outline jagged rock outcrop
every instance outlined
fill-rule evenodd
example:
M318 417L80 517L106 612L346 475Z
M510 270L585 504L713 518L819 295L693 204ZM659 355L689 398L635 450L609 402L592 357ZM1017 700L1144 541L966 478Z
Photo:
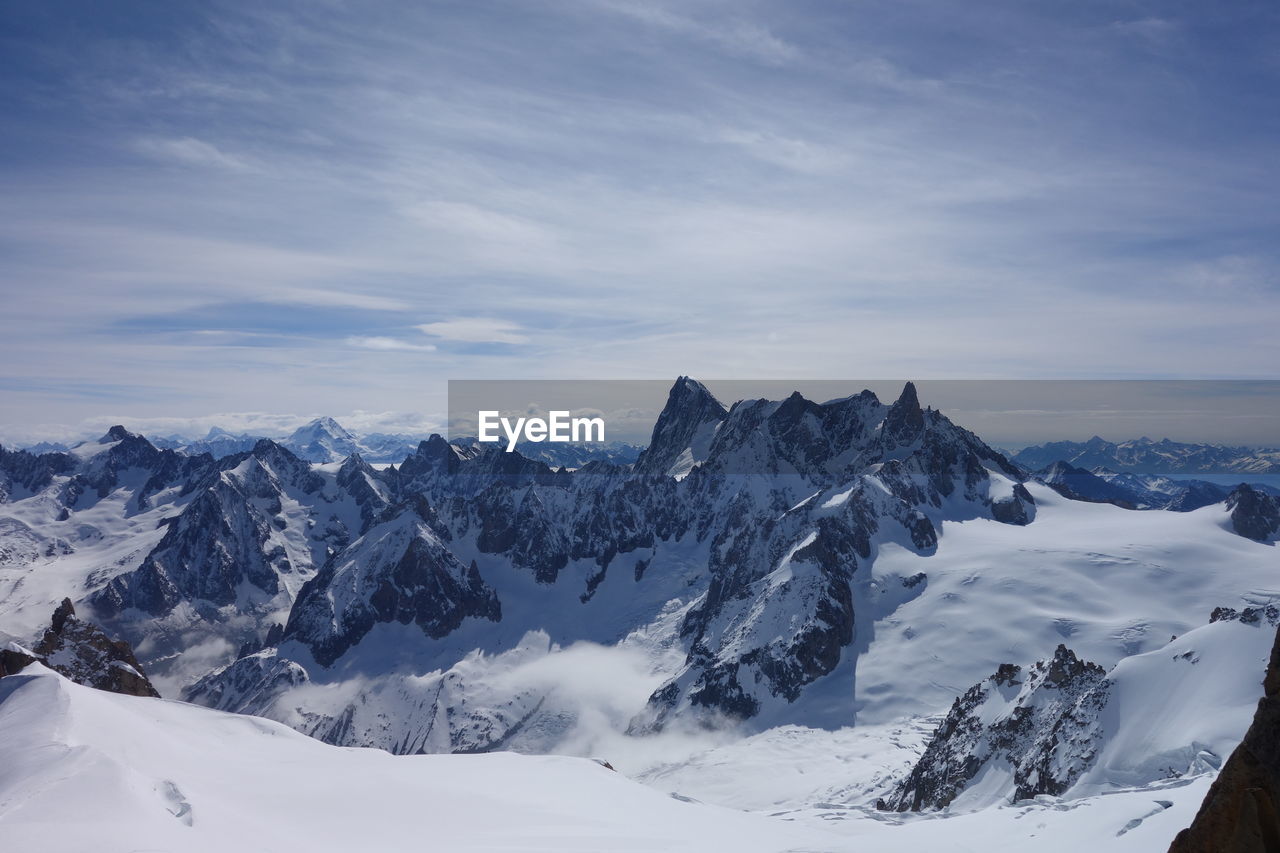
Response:
M77 617L71 599L64 599L53 613L50 627L30 653L20 648L11 647L0 653L0 676L11 675L33 662L38 661L75 682L95 688L128 695L159 697L158 693L145 674L130 645L122 640L113 640L100 628Z
M1209 790L1192 824L1177 835L1169 849L1169 853L1207 853L1221 851L1236 853L1272 853L1280 848L1280 630L1271 651L1263 686L1263 692L1252 722L1241 743L1228 758Z
M206 601L220 607L237 601L242 584L248 583L270 597L279 591L278 573L293 571L282 545L268 546L274 531L270 514L259 507L254 499L264 495L247 492L243 483L223 474L212 487L200 494L170 526L164 537L137 570L117 577L90 599L93 606L105 616L114 616L131 607L154 616L166 614L182 601Z
M1021 482L1014 485L1011 496L993 501L991 511L994 519L1003 523L1020 526L1030 524L1034 517L1035 499Z
M465 567L448 549L417 506L406 506L397 515L375 526L328 564L300 590L283 635L306 645L319 664L330 665L379 623L415 624L427 637L438 639L450 633L468 617L500 622L502 611L495 592L482 580L475 562Z
M1234 608L1223 606L1215 607L1210 616L1210 624L1225 621L1235 621L1251 625L1264 623L1274 626L1280 624L1280 607L1270 604L1251 607L1245 607L1238 611Z
M0 651L0 677L16 674L32 663L36 662L40 659L29 650L16 643L10 642Z
M969 432L958 427L935 410L921 408L915 388L909 383L893 406L885 406L870 392L818 405L796 394L780 402L753 400L736 403L719 426L704 461L688 471L677 493L695 507L718 507L703 529L710 540L708 593L689 610L680 630L691 646L684 670L654 693L631 727L636 733L660 728L681 706L741 719L756 716L766 704L795 702L804 687L836 669L856 635L852 583L860 565L871 560L876 538L895 540L927 555L937 547L937 529L931 516L945 505L969 504L974 512L1011 523L1028 523L1033 515L1034 499L1017 481L1009 505L997 511L991 499L992 473L1018 481L1023 473Z
M973 686L957 700L931 738L922 757L895 790L876 804L884 811L915 811L946 808L959 796L982 772L1010 774L1006 786L1011 802L1045 794L1058 795L1066 791L1095 758L1100 736L1098 716L1109 695L1104 668L1081 660L1063 644L1058 646L1052 659L1036 663L1024 673L1020 667L1004 663L988 680Z
M1233 490L1227 499L1226 508L1230 513L1231 525L1235 532L1244 537L1261 542L1272 541L1280 531L1280 499L1262 492L1246 484L1242 483Z
M179 516L170 520L164 537L134 571L117 576L89 599L95 610L110 619L131 609L162 617L183 602L203 603L218 608L233 606L245 610L266 605L289 588L299 588L321 563L367 529L386 510L388 488L358 455L347 460L335 475L332 487L310 465L276 443L263 438L250 452L220 459L216 469L200 480L196 493ZM295 507L309 505L309 512Z
M668 399L655 425L650 443L640 454L633 469L640 474L671 474L686 471L688 467L704 458L719 424L724 421L727 414L722 404L700 383L689 377L679 377L669 392Z
M21 496L37 493L51 484L55 476L72 473L77 463L76 457L66 452L50 452L37 454L24 450L9 450L0 445L0 504Z

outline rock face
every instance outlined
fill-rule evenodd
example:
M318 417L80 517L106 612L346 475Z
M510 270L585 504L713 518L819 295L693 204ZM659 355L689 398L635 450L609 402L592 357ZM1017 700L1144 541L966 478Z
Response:
M702 384L688 377L679 377L669 393L668 400L655 426L650 444L639 456L634 469L641 474L669 474L686 468L704 457L717 427L726 417L726 410Z
M1280 531L1280 500L1242 483L1233 490L1227 499L1226 508L1231 514L1231 524L1236 533L1247 538L1262 542L1272 541Z
M1108 698L1108 686L1102 666L1080 660L1064 645L1059 645L1052 659L1036 663L1024 673L1020 667L1005 663L986 681L975 685L958 698L929 742L919 762L891 794L876 805L883 810L914 811L946 808L982 773L1011 772L1013 802L1043 794L1060 795L1070 787L1096 756L1100 732L1098 715Z
M128 695L158 697L159 693L148 680L128 643L120 640L111 640L101 628L77 618L72 601L65 599L53 614L51 626L29 655L18 649L6 649L0 657L0 675L12 675L27 664L38 661L75 682L91 687Z
M1280 849L1280 631L1271 652L1263 687L1263 694L1252 722L1241 743L1225 762L1190 827L1181 831L1170 846L1170 853L1201 853L1205 851L1232 851L1236 853L1269 853Z
M149 646L170 659L181 647L213 636L234 648L259 642L266 624L283 622L298 590L328 560L365 532L387 509L389 488L359 456L351 456L337 471L321 476L310 465L276 443L262 439L249 452L222 458L211 470L188 485L180 513L162 520L164 535L134 569L115 576L88 597L88 604L111 628L136 639L159 638ZM157 665L156 675L169 677L173 664Z
M466 567L448 551L419 508L408 506L387 521L377 525L326 566L302 588L284 631L284 639L296 639L309 647L318 663L330 665L379 623L415 624L429 638L438 639L450 633L469 617L499 622L502 612L494 591L484 583L474 562Z
M886 407L870 392L818 405L796 394L780 402L756 400L736 403L718 428L703 461L680 483L677 492L697 519L698 508L717 507L713 516L696 522L710 543L708 592L690 610L680 629L691 647L684 670L653 694L645 711L632 722L632 731L659 729L673 713L686 708L742 719L758 715L766 705L795 702L805 687L836 669L856 637L853 592L859 567L871 561L878 541L897 541L921 553L932 553L938 543L936 523L943 506L967 505L972 513L1020 524L1029 520L1030 495L1023 487L1013 493L1019 508L996 512L991 497L993 476L1021 480L1022 472L974 436L934 410L921 408L914 386L908 383L897 401Z

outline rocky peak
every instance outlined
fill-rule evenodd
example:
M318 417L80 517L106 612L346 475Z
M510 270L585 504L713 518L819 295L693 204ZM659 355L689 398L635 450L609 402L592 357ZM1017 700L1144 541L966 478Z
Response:
M99 442L103 444L125 440L139 437L130 432L121 425L113 425Z
M1280 500L1257 490L1247 484L1241 483L1229 495L1226 502L1226 508L1231 514L1231 524L1237 534L1256 541L1265 542L1272 539L1280 530Z
M158 693L145 675L129 644L122 640L113 640L99 627L78 618L70 598L65 598L52 614L51 625L41 640L29 654L25 650L11 649L5 652L1 675L11 675L27 664L37 661L77 683L96 688L129 695L159 697Z
M921 408L914 383L907 381L899 398L890 408L884 422L883 433L894 444L906 444L913 440L923 431L925 424L924 412Z
M61 634L66 624L67 620L75 615L75 610L70 598L65 598L55 610L52 617L52 631L56 634Z
M1105 669L1094 663L1080 660L1065 644L1059 644L1052 659L1044 666L1045 674L1042 682L1044 687L1054 689L1063 689L1077 683L1081 678L1090 677L1096 678L1105 675Z
M695 458L705 452L705 448L697 447L700 443L708 445L715 426L727 417L727 410L702 384L691 378L682 376L678 378L670 390L667 401L655 425L649 445L640 455L635 464L635 471L647 474L667 474L686 451L691 451Z
M338 478L340 482L351 478L361 473L373 475L376 470L369 466L358 452L351 454L344 460L339 469L338 474Z
M1037 662L1025 672L1013 664L1002 664L989 679L974 685L956 701L931 738L921 759L890 795L876 803L881 810L910 811L946 808L985 770L998 773L1002 767L1009 767L1008 796L1013 802L1042 794L1061 795L1073 784L1096 757L1100 714L1110 692L1103 667L1081 660L1061 643L1050 660Z

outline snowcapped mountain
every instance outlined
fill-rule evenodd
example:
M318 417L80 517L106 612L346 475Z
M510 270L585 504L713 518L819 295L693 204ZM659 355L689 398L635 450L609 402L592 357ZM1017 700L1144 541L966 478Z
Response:
M215 426L210 429L204 438L194 440L175 435L160 439L152 439L152 443L157 447L163 449L172 449L188 455L198 455L207 453L217 459L237 453L241 453L251 449L261 438L245 434L235 434Z
M1243 735L1257 699L1280 612L1270 606L1262 619L1259 611L1233 612L1173 640L1158 650L1124 658L1110 670L1080 659L1062 643L1052 657L1025 668L1007 663L959 697L932 736L917 764L878 806L897 811L949 808L954 811L982 809L995 803L1028 800L1043 794L1074 798L1215 770Z
M1042 469L1060 461L1085 469L1103 468L1118 472L1132 472L1150 474L1238 473L1243 474L1280 474L1280 448L1255 448L1174 442L1166 438L1156 441L1146 437L1117 443L1095 436L1086 442L1060 441L1024 448L1012 456L1012 461L1031 469Z
M282 443L294 451L296 455L308 461L329 462L343 459L358 451L358 443L356 437L330 417L320 417L297 429Z
M788 725L826 731L920 731L889 751L894 779L882 768L846 785L869 815L878 796L893 810L950 806L955 813L1033 796L1088 797L1114 786L1140 789L1213 771L1197 743L1215 754L1248 723L1231 704L1214 733L1175 718L1156 743L1129 736L1143 690L1168 691L1157 671L1169 653L1249 644L1242 625L1203 625L1215 607L1243 611L1272 604L1278 505L1264 490L1167 494L1160 479L1088 471L1063 463L1035 476L919 400L911 383L888 405L869 392L820 404L800 396L721 405L699 382L681 376L634 466L594 460L567 471L495 446L422 440L400 464L374 469L356 448L341 461L312 462L270 439L220 459L161 449L119 427L68 452L0 451L0 629L31 644L63 597L129 643L161 693L219 709L267 717L336 745L378 747L393 753L587 750L591 744L669 743L697 730L764 737ZM1245 693L1256 686L1246 668L1218 655L1212 667L1169 669L1169 678L1213 672ZM334 423L319 423L297 439L331 456L353 438ZM709 772L690 758L682 771L643 770L654 780ZM1127 683L1145 685L1117 705Z

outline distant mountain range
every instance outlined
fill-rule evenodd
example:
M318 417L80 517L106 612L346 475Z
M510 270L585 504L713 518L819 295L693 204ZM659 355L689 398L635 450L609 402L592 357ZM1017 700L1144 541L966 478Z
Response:
M305 461L324 464L340 462L352 455L359 455L364 461L375 464L400 463L415 453L420 443L428 438L427 434L354 433L330 417L319 417L300 427L285 438L233 432L214 426L202 439L175 435L150 438L151 444L158 449L169 449L186 456L197 456L205 452L217 459L251 451L263 438L269 438ZM554 467L578 468L592 461L600 461L623 465L633 463L642 450L642 446L613 441L596 444L530 444L522 449L522 455ZM41 442L23 448L35 455L70 451L72 447L63 443ZM475 438L460 438L453 441L456 446L466 448L476 446Z
M1090 470L1100 468L1120 473L1130 472L1148 474L1280 474L1280 448L1256 448L1174 442L1166 438L1156 441L1146 437L1115 443L1095 436L1086 442L1058 441L1024 448L1012 456L1012 460L1032 470L1044 469L1056 462L1065 462L1076 467Z

